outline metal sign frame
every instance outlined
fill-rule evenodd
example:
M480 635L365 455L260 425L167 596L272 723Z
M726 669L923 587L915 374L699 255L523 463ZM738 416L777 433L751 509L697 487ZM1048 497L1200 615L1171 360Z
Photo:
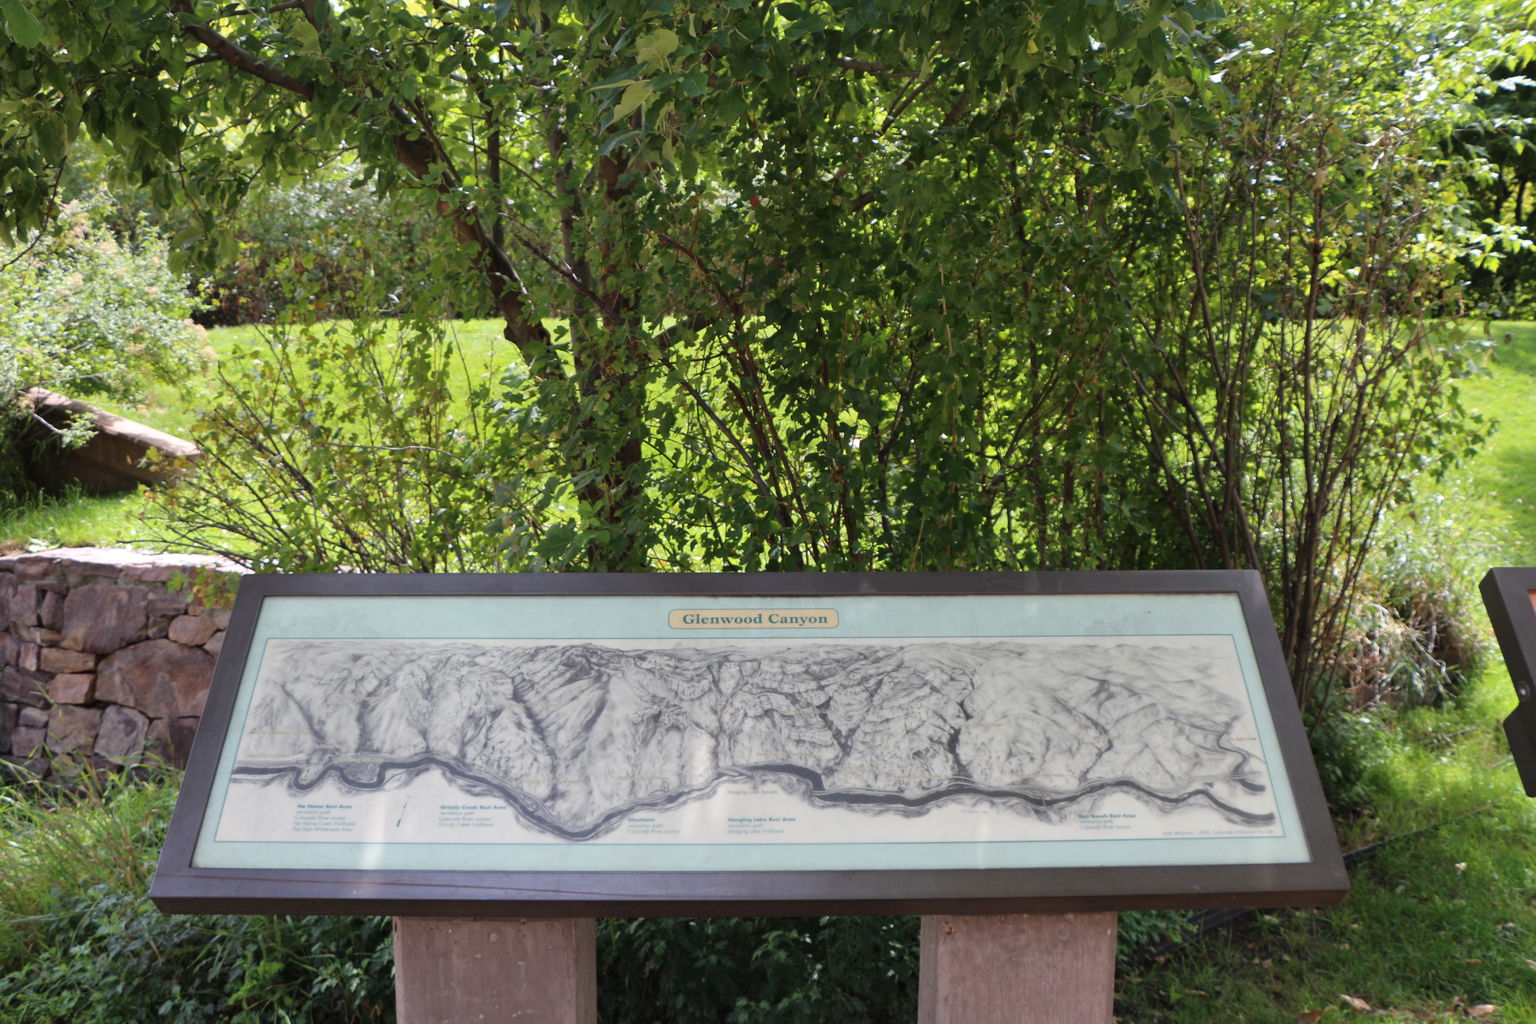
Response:
M1517 706L1503 724L1508 741L1527 796L1536 797L1536 568L1524 567L1491 568L1479 585L1482 597L1519 700Z
M1333 903L1347 891L1346 876L1259 576L1249 571L1186 572L851 574L256 575L243 578L151 893L166 912L391 914L448 917L543 917L1055 912ZM553 621L549 609L614 609L556 643L609 640L622 613L657 616L655 648L691 650L706 638L734 657L751 642L789 652L817 642L839 657L857 643L895 645L916 622L946 644L987 643L986 658L1008 658L1009 644L1114 643L1134 657L1165 610L1192 622L1167 634L1230 633L1263 741L1263 763L1289 853L1282 859L1186 856L1185 850L1218 849L1224 840L1133 839L1114 848L1117 863L1057 859L1039 867L993 860L990 847L972 859L983 866L956 866L954 844L913 844L914 849L947 851L949 861L860 864L847 861L848 845L823 844L846 859L779 869L775 857L796 852L747 837L725 852L749 867L718 870L690 861L692 847L647 846L644 869L591 869L603 852L586 835L551 839L543 846L434 847L437 862L379 867L396 848L368 843L237 844L220 839L226 826L250 840L262 829L237 819L233 793L294 800L305 821L325 821L321 803L303 803L301 786L350 786L370 800L388 772L400 773L399 789L446 768L435 757L379 762L372 780L348 776L355 768L322 763L335 744L322 743L319 725L306 764L252 769L242 744L254 706L267 707L282 659L360 658L337 645L365 645L386 659L403 644L457 644L487 631L477 626L423 627L438 611L462 619ZM1072 797L1091 811L1108 796L1176 817L1185 801L1212 803L1208 789L1151 799L1132 778L1095 781ZM1030 794L992 792L979 783L923 796L982 816ZM882 828L927 814L916 798L884 794L907 805L884 815ZM807 785L801 798L818 806L853 796ZM984 641L928 623L975 619ZM1227 627L1195 621L1206 607L1232 609ZM484 645L544 642L549 630L531 635L475 641ZM1057 625L1011 632L996 625L1020 618ZM896 630L859 624L900 609ZM500 799L481 778L469 789L493 804ZM533 869L519 865L521 848L539 853ZM311 860L311 849L343 856L343 862ZM1002 852L1029 851L1028 842L997 845ZM636 828L633 817L601 826ZM1088 839L1063 850L1099 849ZM1081 645L1052 656L1074 658ZM568 853L570 868L550 860Z

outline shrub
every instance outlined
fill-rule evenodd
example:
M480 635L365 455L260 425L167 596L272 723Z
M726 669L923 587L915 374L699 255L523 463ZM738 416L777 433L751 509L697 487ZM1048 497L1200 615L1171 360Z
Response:
M1433 314L1453 301L1467 229L1465 196L1455 184L1470 168L1448 148L1448 133L1465 120L1495 43L1478 26L1431 18L1411 7L1324 1L1308 4L1263 3L1241 7L1225 24L1232 47L1219 57L1215 74L1231 98L1207 111L1204 130L1177 133L1164 189L1173 202L1147 206L1147 228L1167 240L1147 248L1126 283L1138 323L1137 343L1126 350L1151 466L1168 481L1168 500L1197 567L1257 568L1266 578L1299 703L1310 713L1321 709L1351 642L1350 625L1364 568L1385 511L1407 498L1416 477L1444 473L1483 441L1486 426L1460 408L1456 383L1472 345Z
M1337 666L1336 694L1325 690L1324 698L1336 696L1356 711L1376 705L1435 705L1456 694L1487 657L1489 644L1481 601L1475 588L1483 566L1496 562L1493 541L1476 528L1451 518L1442 494L1418 498L1410 510L1396 510L1389 528L1365 558L1360 579L1359 603L1349 626L1349 643Z
M343 1022L393 1019L392 944L387 918L164 916L146 900L147 888L175 799L179 777L169 770L151 770L146 777L84 775L79 790L70 792L27 781L0 784L0 968L0 1022L110 1024L151 1018L174 1022L270 1021Z
M1393 740L1370 715L1338 713L1321 718L1309 737L1314 758L1324 792L1334 816L1341 817L1359 814L1369 809L1376 794L1377 781L1372 773L1389 758Z
M111 212L104 195L66 205L53 232L0 253L6 272L0 276L0 334L10 343L0 356L0 380L9 395L31 386L44 386L80 397L103 396L119 400L135 399L148 375L177 382L200 369L202 333L189 319L195 307L182 282L167 266L167 246L157 234L140 223L132 233L119 236L105 226Z
M246 368L221 375L221 405L204 413L192 431L204 454L195 473L152 499L162 544L216 552L245 564L278 571L485 571L506 567L493 508L508 495L485 464L488 450L504 451L504 423L491 411L487 381L472 379L437 322L402 325L374 320L268 331L253 350L235 353L230 362Z
M33 947L33 931L49 918L60 896L100 884L114 891L146 890L175 796L174 780L167 774L156 774L142 784L125 775L99 775L88 770L78 775L78 789L68 791L24 776L9 782L0 776L0 876L7 882L0 890L0 971L22 964Z
M664 1020L682 1024L743 1024L845 1020L866 1022L907 1021L915 1016L917 975L917 917L827 917L796 919L612 919L599 922L599 1004L603 1019L614 1024L635 1024Z
M0 402L5 403L0 430L0 504L24 492L27 436L44 429L66 444L84 440L83 430L58 432L30 416L20 399L27 389L40 386L76 397L132 401L148 379L184 382L198 374L204 355L201 330L189 318L195 307L179 277L169 271L165 241L141 222L121 236L106 227L113 214L106 198L100 194L66 205L53 231L0 252L0 339Z
M249 1024L276 1020L322 1024L393 1019L392 945L388 918L300 917L164 916L139 893L123 893L99 886L66 896L38 929L42 942L34 958L0 977L0 1020L34 1024L112 1024L149 1018L186 1024L234 1021Z
M409 297L423 291L433 272L429 257L435 232L442 230L440 217L395 197L380 196L369 184L350 180L356 169L346 166L325 170L300 183L253 191L241 204L232 223L224 226L228 241L202 289L207 305L198 318L205 324L274 323L298 311L306 317L329 319L399 309Z

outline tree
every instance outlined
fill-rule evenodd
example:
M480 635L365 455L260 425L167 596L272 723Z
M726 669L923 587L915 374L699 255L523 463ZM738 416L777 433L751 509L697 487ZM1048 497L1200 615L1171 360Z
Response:
M953 386L973 391L1001 366L970 366L945 355L961 338L942 308L974 281L978 258L1012 273L998 240L979 233L976 253L942 235L943 217L986 218L989 196L963 200L968 161L1031 135L1046 137L1090 97L1132 86L1159 93L1184 38L1209 14L1193 3L964 5L959 3L427 4L390 10L327 3L110 5L12 3L6 6L9 43L1 58L13 123L1 168L7 229L16 234L42 225L67 143L83 132L116 147L125 177L145 183L159 203L188 202L201 213L205 238L253 180L280 177L349 152L383 190L414 189L454 225L459 248L444 259L493 300L537 393L543 425L585 513L572 543L592 567L637 568L692 528L662 522L644 483L671 446L655 439L710 424L710 449L748 475L754 513L780 525L766 560L782 566L934 564L947 556L877 550L865 537L863 494L839 481L864 469L844 420L849 404L906 395L897 435L871 439L885 464L908 460L912 445L940 436L962 461L984 446L957 404L928 400ZM927 477L937 506L911 532L937 553L956 547L932 532L970 527L967 490L985 483L969 468L959 478ZM705 393L694 367L732 366L738 392ZM892 346L906 378L876 373L864 364L879 346ZM932 242L964 265L957 273L901 250ZM833 460L817 470L797 461L796 442L810 442ZM847 286L875 304L850 333ZM833 332L864 336L843 355L827 350ZM743 524L709 524L730 548ZM671 402L679 394L692 408L686 425ZM809 409L773 407L812 396Z
M545 0L337 7L326 0L128 5L4 0L9 41L0 55L9 128L0 163L0 215L10 232L34 231L47 216L58 163L80 133L117 148L122 172L163 203L189 202L203 221L177 244L217 238L220 214L256 180L279 180L345 154L383 194L414 194L452 225L454 246L437 254L442 285L495 307L522 362L505 384L505 430L473 456L501 473L496 523L507 564L551 568L914 569L1232 566L1266 570L1303 695L1325 670L1352 558L1412 473L1441 463L1468 440L1446 410L1453 364L1424 310L1443 281L1462 211L1438 174L1469 87L1456 68L1488 56L1452 21L1426 26L1397 5L1261 0L1228 17L1200 0L1016 0L994 4L860 0L609 3ZM1346 54L1384 33L1389 42L1343 117L1332 118ZM315 569L330 555L290 538L280 565ZM336 444L333 425L282 425L317 451ZM319 490L290 475L263 479L312 504ZM361 567L435 568L406 549ZM276 421L257 417L229 431L247 442ZM436 316L438 296L421 295L420 315Z
M1531 139L1536 116L1536 39L1527 36L1489 71L1489 84L1477 102L1488 116L1462 126L1456 133L1456 145L1481 157L1467 183L1477 223L1487 232L1467 248L1466 260L1471 270L1471 292L1489 303L1497 315L1514 316L1526 315L1532 302L1536 253L1532 248L1532 228L1536 226L1532 205L1536 198L1536 152Z

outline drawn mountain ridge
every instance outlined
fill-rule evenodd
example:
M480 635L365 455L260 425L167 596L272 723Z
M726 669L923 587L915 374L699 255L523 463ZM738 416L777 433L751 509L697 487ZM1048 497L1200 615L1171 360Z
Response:
M281 775L302 789L328 776L361 788L383 785L383 775L437 766L473 788L502 795L533 825L572 838L602 834L637 809L671 806L707 795L729 780L767 779L819 803L914 815L943 800L980 799L1053 820L1079 802L1114 790L1133 793L1150 807L1170 811L1187 804L1214 807L1232 822L1257 826L1274 820L1267 779L1245 706L1209 682L1231 667L1200 647L1091 641L1043 643L1019 641L765 645L727 642L668 649L593 642L534 644L488 641L406 641L271 640L235 769L245 777Z

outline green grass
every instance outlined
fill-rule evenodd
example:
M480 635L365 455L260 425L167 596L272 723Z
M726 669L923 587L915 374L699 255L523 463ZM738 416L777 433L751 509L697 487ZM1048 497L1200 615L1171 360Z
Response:
M1493 325L1492 337L1495 341L1487 371L1462 381L1463 400L1468 409L1493 421L1494 433L1475 459L1452 479L1451 487L1467 521L1484 527L1497 537L1504 565L1536 565L1536 324L1525 322L1501 322Z
M136 491L104 496L67 495L37 498L18 510L0 516L0 551L75 546L134 546L148 542L146 528L138 517L144 500Z
M56 912L63 894L82 892L98 884L122 892L144 892L152 875L155 856L174 802L179 775L161 770L142 783L121 775L86 774L78 792L67 792L32 781L9 783L0 780L0 879L0 922L0 967L22 961L29 952L33 932Z
M194 431L198 411L218 401L217 380L218 370L236 376L244 369L253 351L258 359L267 337L281 337L280 329L256 326L214 328L207 332L207 346L214 355L203 380L186 382L181 386L157 384L149 388L142 402L131 404L102 404L103 408L180 436L190 436ZM515 349L502 336L502 322L498 320L448 321L444 328L458 346L466 373L475 377L487 374L498 375L516 358ZM346 323L319 324L317 330L336 329L348 334L350 329ZM390 321L381 326L387 333L395 327Z
M1465 1021L1468 1006L1495 1005L1499 1021L1536 1021L1536 804L1524 796L1496 723L1513 701L1503 669L1490 666L1454 706L1377 716L1378 747L1369 782L1374 795L1364 821L1344 823L1345 838L1391 837L1351 868L1351 893L1337 908L1267 912L1206 936L1166 959L1120 978L1119 1013L1124 1021L1182 1024L1211 1021L1294 1024L1310 1011L1322 1011L1321 1021ZM1373 1014L1357 1012L1341 997L1348 995L1371 1005Z
M0 512L0 552L63 546L102 545L155 546L156 528L140 519L146 503L135 493L100 496L75 495L38 499L19 511ZM214 356L203 379L181 382L180 386L157 384L149 387L139 403L96 403L105 409L179 436L195 438L195 425L200 409L218 407L218 371L238 377L253 357L260 358L260 350L273 329L251 326L212 329L207 334L207 344ZM515 350L502 336L502 322L497 320L451 321L444 326L461 351L463 373L458 379L497 379L515 359ZM346 332L346 325L339 324L329 325Z
M180 773L158 768L142 779L88 775L76 794L0 777L0 982L0 1024L119 1024L136 1021L322 1024L393 1020L389 919L196 916L165 917L144 898L180 783Z

